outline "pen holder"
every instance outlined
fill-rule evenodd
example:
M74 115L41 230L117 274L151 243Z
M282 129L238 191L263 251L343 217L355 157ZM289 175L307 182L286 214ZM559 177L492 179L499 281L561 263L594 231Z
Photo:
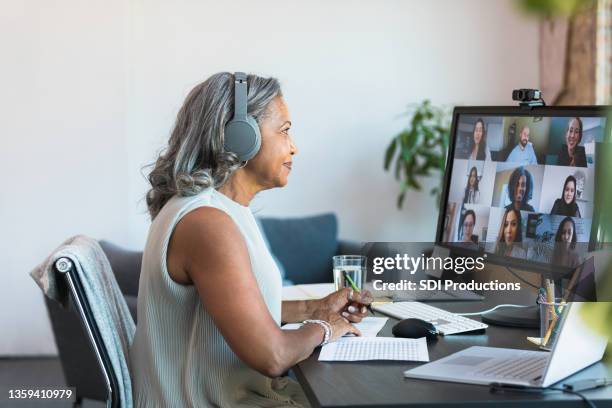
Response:
M568 311L567 304L560 298L556 298L554 302L538 301L540 317L540 349L550 351L552 348L558 336L563 316Z

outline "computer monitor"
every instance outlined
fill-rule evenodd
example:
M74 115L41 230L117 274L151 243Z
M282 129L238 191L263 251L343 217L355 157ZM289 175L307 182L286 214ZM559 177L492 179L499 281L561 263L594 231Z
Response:
M597 184L610 182L596 177L597 149L609 133L609 124L606 119L610 107L596 106L570 107L540 107L526 108L518 107L459 107L454 110L436 241L438 245L446 246L456 253L485 253L489 262L531 271L559 276L570 272L580 265L586 252L596 247L599 227L598 216Z

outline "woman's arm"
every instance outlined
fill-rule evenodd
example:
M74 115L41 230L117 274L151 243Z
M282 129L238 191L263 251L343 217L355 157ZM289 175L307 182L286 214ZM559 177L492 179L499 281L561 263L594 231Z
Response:
M321 299L314 300L286 301L282 302L282 315L281 322L286 323L301 322L307 319L319 319L323 316L329 313L338 313L351 322L356 323L360 322L367 314L366 305L370 304L373 299L371 295L367 290L362 293L357 293L348 288L344 288Z
M288 323L301 322L308 319L312 316L312 311L313 301L301 300L294 301L282 301L282 314L281 319L282 323Z
M187 214L177 225L170 241L167 260L169 274L177 283L195 286L204 307L230 347L243 362L266 376L274 377L281 375L289 368L310 355L315 347L323 341L324 330L317 324L308 324L298 330L282 331L271 316L252 271L248 251L242 235L229 215L220 210L209 207L202 207ZM359 333L355 328L339 315L328 314L324 318L332 325L333 339L350 332Z

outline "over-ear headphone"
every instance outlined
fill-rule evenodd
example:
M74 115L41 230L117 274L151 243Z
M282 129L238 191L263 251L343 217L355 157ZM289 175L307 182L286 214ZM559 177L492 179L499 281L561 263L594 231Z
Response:
M234 99L235 103L234 110L234 117L225 125L224 147L226 151L230 151L236 154L241 162L249 160L255 156L260 148L261 144L261 137L259 127L255 119L251 116L247 114L247 75L241 71L234 74L235 81L234 92Z

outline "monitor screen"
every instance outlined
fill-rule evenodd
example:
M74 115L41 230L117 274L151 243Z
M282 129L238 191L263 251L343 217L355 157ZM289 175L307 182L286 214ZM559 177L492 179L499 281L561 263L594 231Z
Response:
M541 107L530 110L517 108L457 108L454 113L450 146L437 241L446 246L470 250L477 250L511 263L548 265L557 264L574 268L580 261L580 248L587 248L593 237L592 231L595 208L595 191L598 183L606 180L595 180L596 146L603 141L606 129L605 111L596 107L566 108Z

